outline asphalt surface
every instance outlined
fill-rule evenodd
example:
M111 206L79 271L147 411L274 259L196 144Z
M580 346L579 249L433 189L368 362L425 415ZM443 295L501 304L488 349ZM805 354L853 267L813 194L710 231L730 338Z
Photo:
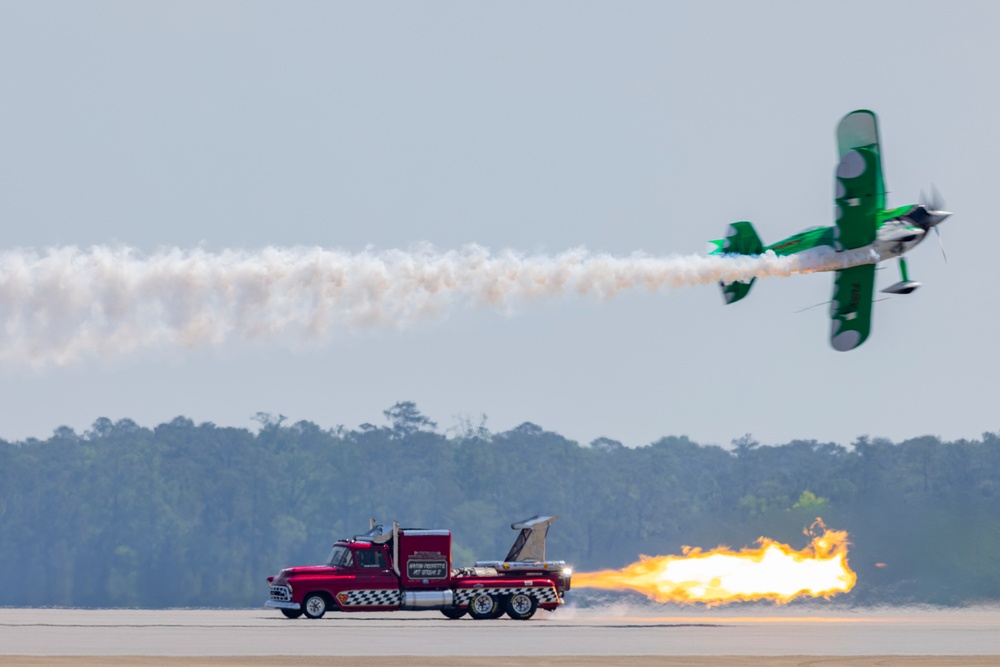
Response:
M436 612L329 614L321 620L289 620L272 610L138 610L0 609L0 656L501 656L861 656L884 655L913 656L1000 656L1000 610L988 608L949 611L901 609L880 611L806 612L789 608L763 607L733 611L671 609L669 615L624 609L559 610L553 613L543 612L528 622L503 619L494 621L448 620Z

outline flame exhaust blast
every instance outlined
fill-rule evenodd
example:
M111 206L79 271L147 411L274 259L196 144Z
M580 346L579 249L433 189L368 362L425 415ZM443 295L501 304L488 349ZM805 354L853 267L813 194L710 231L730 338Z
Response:
M39 363L65 363L84 355L118 353L165 344L188 346L218 345L232 340L319 339L338 328L397 327L440 312L453 305L508 307L520 301L572 293L603 300L629 288L661 289L789 275L878 261L856 253L815 250L792 255L652 257L640 254L618 257L577 249L554 255L522 255L508 250L495 254L474 244L459 251L439 252L426 245L411 250L355 253L317 248L268 248L252 251L163 250L148 256L126 247L52 248L43 253L19 249L0 252L0 361L23 360Z
M587 573L575 572L572 587L638 591L659 602L705 603L713 605L739 601L770 600L781 603L800 597L827 597L851 590L856 582L856 576L847 563L847 532L827 530L820 519L804 532L812 538L810 545L797 551L789 546L761 537L757 548L735 551L722 546L707 552L686 546L681 556L642 557L639 561L622 569Z

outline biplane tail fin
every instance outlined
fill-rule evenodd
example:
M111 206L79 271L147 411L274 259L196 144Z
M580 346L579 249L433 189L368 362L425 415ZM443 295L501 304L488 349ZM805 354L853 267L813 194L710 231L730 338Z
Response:
M752 224L748 221L741 221L730 224L725 239L711 241L714 247L709 254L722 255L727 254L758 255L763 253L763 245ZM727 305L745 298L749 292L756 278L752 278L748 283L740 281L729 283L719 282Z

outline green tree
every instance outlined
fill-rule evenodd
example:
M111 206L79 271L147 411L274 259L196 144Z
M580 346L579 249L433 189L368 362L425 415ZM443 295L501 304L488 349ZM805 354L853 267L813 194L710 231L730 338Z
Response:
M421 413L417 408L415 403L411 401L398 402L383 412L387 420L391 423L393 432L396 437L403 438L422 430L431 431L437 428L437 424Z

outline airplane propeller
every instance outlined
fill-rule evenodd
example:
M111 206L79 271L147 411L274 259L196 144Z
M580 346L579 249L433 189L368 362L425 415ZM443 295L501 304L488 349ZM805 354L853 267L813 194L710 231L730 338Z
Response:
M944 206L944 201L940 192L933 183L932 185L931 196L928 198L922 189L919 203L925 206L930 211L942 211Z
M945 262L947 263L947 257L938 225L952 214L944 209L945 203L943 198L936 186L932 184L932 189L931 196L928 200L922 189L920 195L920 203L932 217L931 225L934 230Z
M943 246L943 242L941 238L941 234L939 228L936 226L934 227L936 235L945 263L947 263L947 256L945 250Z

